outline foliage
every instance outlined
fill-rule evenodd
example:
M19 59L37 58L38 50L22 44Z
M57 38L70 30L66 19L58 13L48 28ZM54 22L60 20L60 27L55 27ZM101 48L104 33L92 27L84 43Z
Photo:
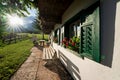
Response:
M29 40L27 40L14 44L8 45L4 47L1 47L0 50L0 57L1 55L0 62L0 80L9 80L9 78L18 68L27 58L30 54L30 49L31 49L33 45Z
M0 38L1 40L2 36L5 36L11 33L5 32L4 31L0 33Z
M0 38L3 33L5 28L5 19L3 17L2 18L0 14Z
M63 46L69 48L70 49L78 52L79 51L79 47L80 39L81 38L75 37L72 38L68 40L67 38L64 38L62 42Z
M3 32L2 35L4 36L10 34L7 32Z
M68 47L68 42L69 42L67 38L65 37L62 41L62 43L64 47Z
M27 7L31 8L32 7L36 6L36 0L0 0L0 14L4 14L9 13L9 14L14 13L16 13L20 15L24 15L24 12L22 11L26 11L27 13Z
M15 13L20 16L26 16L25 13L28 13L29 14L28 10L27 12L27 8L29 8L36 7L37 5L37 1L39 0L0 0L0 35L2 35L2 31L3 33L5 26L4 28L4 24L6 20L6 14L11 14Z

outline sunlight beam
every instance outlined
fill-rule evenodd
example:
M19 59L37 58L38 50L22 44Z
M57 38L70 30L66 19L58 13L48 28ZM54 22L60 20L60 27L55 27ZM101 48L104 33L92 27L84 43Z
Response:
M24 24L23 19L18 16L14 14L11 15L7 14L8 21L8 25L14 28L15 27L23 26Z
M26 24L23 23L25 23L23 18L19 17L17 14L13 14L9 15L11 14L6 14L7 18L7 20L6 24L7 30L11 31L12 32L19 32L24 28L22 27Z

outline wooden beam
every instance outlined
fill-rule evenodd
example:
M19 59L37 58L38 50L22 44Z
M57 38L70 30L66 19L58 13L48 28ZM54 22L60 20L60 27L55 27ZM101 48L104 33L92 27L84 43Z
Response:
M41 19L43 27L46 33L47 32L51 31L51 29L53 29L55 24L57 23L61 23L62 17L62 16L65 11L73 1L74 0L38 0L38 7L40 12L39 17Z

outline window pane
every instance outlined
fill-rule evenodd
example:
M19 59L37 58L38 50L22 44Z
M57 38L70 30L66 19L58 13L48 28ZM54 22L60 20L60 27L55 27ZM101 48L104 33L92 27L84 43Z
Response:
M80 26L77 26L77 37L80 37Z

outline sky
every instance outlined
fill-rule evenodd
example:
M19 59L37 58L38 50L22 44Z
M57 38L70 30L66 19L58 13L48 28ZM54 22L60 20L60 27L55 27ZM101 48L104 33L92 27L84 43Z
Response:
M31 14L28 14L25 12L24 13L27 17L20 18L23 20L23 27L22 28L18 26L18 27L14 27L14 30L16 28L16 30L15 31L18 31L19 32L19 31L23 31L24 30L24 31L31 31L31 30L34 30L36 29L34 25L34 22L38 15L38 11L35 9L34 8L31 9L30 8L27 8L28 12ZM8 28L9 31L11 29L11 27ZM14 19L15 17L12 17ZM18 28L21 28L21 29ZM14 22L15 23L15 21ZM11 19L10 20L11 20ZM13 23L13 22L12 23ZM9 23L8 23L9 24ZM22 29L22 30L21 30Z
M29 9L31 8L27 8L27 9L30 14L26 14L27 16L28 17L24 17L24 19L26 23L26 24L31 23L35 20L33 19L36 19L38 15L38 11L35 9L33 8Z
M36 17L37 15L37 10L33 8L32 9L28 8L27 9L30 14L26 16L31 16Z
M24 26L25 30L30 30L28 31L33 30L34 30L34 28L33 24L35 20L37 17L37 10L32 8L32 9L29 8L27 9L30 14L25 14L28 16L23 18L24 22Z
M32 9L29 8L27 9L30 14L27 14L27 17L24 17L24 28L27 28L25 29L30 31L32 30L36 30L35 29L33 25L34 22L38 15L38 11L36 9L32 8Z

